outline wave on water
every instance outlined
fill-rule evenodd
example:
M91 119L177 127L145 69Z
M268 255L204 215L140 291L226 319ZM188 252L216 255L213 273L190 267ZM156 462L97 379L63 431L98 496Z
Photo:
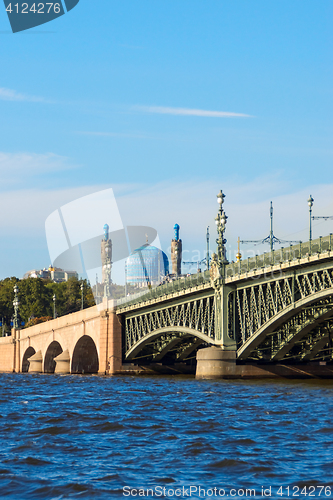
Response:
M333 426L331 420L333 405L333 384L302 381L292 382L200 381L184 377L81 377L39 376L0 374L0 381L0 497L12 500L46 500L75 499L104 500L124 498L124 487L148 489L162 487L173 489L194 486L205 488L254 488L259 499L262 488L272 488L271 498L287 498L277 495L278 486L313 486L317 496L320 484L333 489L332 447L333 443ZM197 493L190 498L204 498ZM171 492L163 498L172 498Z

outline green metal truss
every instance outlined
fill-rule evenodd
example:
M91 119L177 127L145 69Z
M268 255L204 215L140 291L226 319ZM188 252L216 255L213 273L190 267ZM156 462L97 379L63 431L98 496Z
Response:
M214 285L214 281L207 272L182 279L143 293L131 300L120 303L116 313L123 317L124 331L124 359L129 361L143 358L151 362L159 362L170 356L178 362L195 356L195 351L201 344L218 345L229 350L237 349L237 357L240 361L249 359L268 362L326 360L332 360L331 335L333 328L333 262L332 239L331 235L312 242L311 253L309 244L296 245L237 263L225 265L225 277L218 288Z

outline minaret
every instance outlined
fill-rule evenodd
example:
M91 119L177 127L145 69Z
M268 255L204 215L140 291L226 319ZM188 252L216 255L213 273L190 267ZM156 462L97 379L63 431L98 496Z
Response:
M104 232L104 236L101 242L101 250L102 272L102 282L104 286L104 297L110 297L110 286L112 282L111 279L112 257L112 243L109 237L109 227L106 223L103 228Z
M182 241L179 237L179 231L180 227L177 223L174 226L174 239L172 239L171 244L171 252L172 270L172 274L177 275L175 276L181 275L181 270L182 248Z

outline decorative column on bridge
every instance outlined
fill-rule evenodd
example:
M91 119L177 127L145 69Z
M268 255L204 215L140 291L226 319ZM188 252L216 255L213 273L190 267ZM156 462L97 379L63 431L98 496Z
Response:
M20 302L19 304L18 291L19 291L18 288L17 284L15 284L14 289L14 299L13 304L14 310L13 325L14 329L19 329L20 325L19 308Z
M17 284L15 284L14 289L14 298L13 305L14 309L13 326L11 334L12 335L12 339L14 346L14 372L20 372L20 319L19 308L20 304L18 294L19 290Z
M172 274L177 276L181 275L181 270L182 248L182 241L179 237L179 231L180 227L177 223L174 226L174 239L172 239L171 244L171 252L172 270Z
M210 273L211 281L212 285L215 290L216 317L215 324L215 343L221 345L222 349L227 350L236 350L236 345L234 339L231 339L228 334L228 295L231 290L228 286L225 285L225 267L228 262L226 255L226 250L225 245L227 240L225 239L224 234L226 227L226 223L228 218L224 211L223 206L225 196L221 189L216 199L219 205L218 215L215 219L217 227L218 238L216 239L217 247L217 253L212 255L212 259Z
M226 227L227 217L223 209L223 204L225 196L221 190L216 198L219 205L218 215L215 219L217 227L218 238L216 239L217 247L217 252L212 255L211 267L210 270L211 284L215 291L215 347L197 350L197 369L196 374L197 378L215 378L232 377L235 370L236 361L236 350L237 348L235 340L229 337L228 332L228 296L232 289L225 284L225 267L228 262L226 255L224 232Z
M110 298L111 293L110 286L112 282L111 280L112 258L112 242L109 236L109 227L106 223L103 228L104 232L104 236L101 242L101 249L102 271L102 282L104 286L104 297Z

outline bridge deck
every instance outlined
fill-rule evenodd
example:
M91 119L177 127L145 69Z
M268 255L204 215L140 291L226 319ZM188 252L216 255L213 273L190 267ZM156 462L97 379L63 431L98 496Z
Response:
M272 275L293 269L304 268L305 266L329 260L333 258L333 235L331 234L325 237L321 237L311 242L301 243L243 260L239 262L233 262L226 265L225 270L225 284L237 283L251 279L258 279L262 276ZM121 314L132 310L177 298L175 297L197 293L201 290L205 290L212 289L209 271L205 271L172 281L171 283L167 283L150 290L145 290L129 297L126 297L117 301L117 313Z

